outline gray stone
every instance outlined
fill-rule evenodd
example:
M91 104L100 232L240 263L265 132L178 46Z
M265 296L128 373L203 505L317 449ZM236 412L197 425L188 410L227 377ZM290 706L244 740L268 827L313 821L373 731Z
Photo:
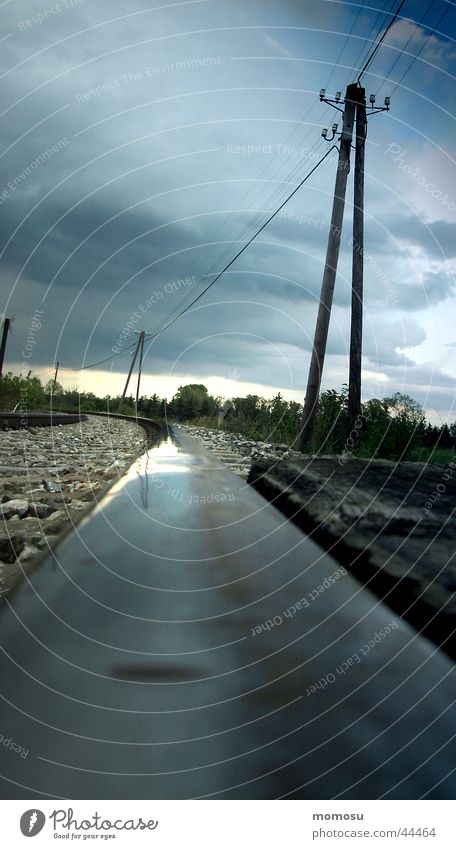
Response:
M15 515L19 516L20 518L26 515L29 509L28 501L21 499L16 498L6 502L0 505L0 513L5 519L9 519Z
M39 553L39 548L34 545L29 544L25 544L24 548L21 552L19 556L19 561L28 561Z
M66 511L59 510L56 511L49 517L43 521L43 528L46 534L59 534L63 528L67 525L69 521L69 517Z
M20 534L10 534L8 535L2 532L0 535L0 559L5 563L13 563L24 547L24 542Z
M30 516L35 517L40 519L44 519L51 515L54 511L58 509L57 505L51 506L53 502L44 503L36 502L29 505L29 512Z

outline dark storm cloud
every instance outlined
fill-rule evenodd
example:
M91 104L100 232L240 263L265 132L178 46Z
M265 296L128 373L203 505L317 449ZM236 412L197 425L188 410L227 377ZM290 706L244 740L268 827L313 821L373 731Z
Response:
M34 365L51 362L57 355L69 366L108 355L126 324L139 312L135 325L153 333L205 286L317 160L308 154L318 137L325 114L316 92L332 70L330 58L353 19L353 10L342 3L208 2L149 8L144 0L70 4L25 0L3 6L5 33L12 33L2 44L0 106L5 110L0 154L1 280L10 311L18 315L8 351L18 358L30 311L43 305L45 331L37 345ZM197 308L173 325L150 346L150 363L165 374L176 362L183 373L227 375L227 369L243 369L243 378L280 385L288 365L304 383L321 284L336 163L329 160L198 304ZM436 257L437 246L418 218L385 215L384 187L369 184L369 208L366 220L366 247L378 264L366 263L366 309L382 311L382 333L372 332L364 345L366 358L382 367L400 367L411 360L399 351L422 343L423 329L411 324L401 329L399 307L410 311L420 300L411 283L398 289L399 300L388 299L401 275L408 245L420 245L426 257ZM328 348L329 357L347 354L351 270L351 223L348 203ZM424 280L431 304L451 296L451 285L440 272ZM446 222L431 227L449 257L455 241ZM128 355L113 361L113 369L124 370ZM369 167L375 172L375 147L369 148ZM359 17L363 33L371 13ZM302 126L298 119L315 106ZM294 129L287 151L282 145ZM314 30L334 30L327 37Z
M454 277L450 273L444 272L429 272L424 275L421 283L403 283L397 287L398 302L401 307L407 310L419 310L428 308L430 305L440 303L454 297L456 285Z
M427 256L441 260L450 259L456 257L456 224L448 221L442 220L431 222L425 222L417 216L395 216L391 223L391 229L399 241L403 241L407 245L419 247Z

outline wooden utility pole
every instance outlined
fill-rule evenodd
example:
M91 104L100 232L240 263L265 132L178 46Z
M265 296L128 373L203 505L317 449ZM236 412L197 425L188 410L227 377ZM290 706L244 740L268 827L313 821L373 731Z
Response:
M2 339L0 347L0 376L2 375L3 371L4 358L5 354L7 338L11 322L10 318L4 318Z
M313 435L323 368L339 253L345 203L347 181L350 165L350 155L358 87L356 83L347 86L344 104L343 124L340 145L331 221L320 300L302 419L299 437L299 446L301 451L305 451Z
M51 395L54 396L57 381L57 377L60 364L60 362L56 360L54 378L53 382Z
M352 304L350 350L349 385L348 409L349 413L349 432L353 431L361 413L361 370L362 348L363 311L364 219L364 173L365 145L367 129L365 89L359 86L358 91L358 101L356 107L356 144L354 182L353 241L352 282Z
M135 406L136 416L137 414L140 384L142 371L143 354L144 348L145 332L141 331L139 338L139 364L138 373L136 395Z
M141 332L139 336L130 367L124 389L119 404L117 413L121 413L125 399L132 372L135 364L141 342L141 338L144 332Z

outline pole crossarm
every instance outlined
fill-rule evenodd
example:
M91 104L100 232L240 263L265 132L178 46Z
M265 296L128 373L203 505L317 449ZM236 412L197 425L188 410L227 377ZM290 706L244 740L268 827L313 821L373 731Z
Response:
M367 116L389 110L391 97L385 97L384 106L375 107L375 95L371 94L369 100L370 108L367 112L365 89L361 86L358 78L357 82L347 86L342 108L341 104L342 92L336 92L335 98L327 98L325 89L320 89L320 101L327 103L343 113L343 126L340 132L336 123L332 125L332 136L328 136L328 128L322 129L322 136L330 142L338 135L340 139L338 167L335 184L331 221L319 305L300 430L296 441L303 452L309 449L313 440L319 397L339 255L345 205L346 190L350 164L354 125L356 118L353 236L352 283L352 304L349 380L349 419L351 431L361 414L361 367L362 345L364 251L364 168L367 129Z
M299 437L300 450L304 452L312 441L323 369L332 303L340 248L348 174L350 169L350 158L355 111L357 84L348 85L346 92L344 116L340 144L331 220L321 292L303 412Z

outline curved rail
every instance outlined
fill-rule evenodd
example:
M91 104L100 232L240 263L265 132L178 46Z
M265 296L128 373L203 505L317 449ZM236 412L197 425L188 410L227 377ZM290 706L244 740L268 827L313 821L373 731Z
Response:
M455 669L449 659L394 614L254 490L190 438L180 434L147 451L109 493L96 509L23 584L0 612L0 640L3 651L1 727L27 755L3 750L0 786L4 798L135 799L236 798L384 799L455 798L454 725L449 709L454 698Z
M149 418L133 416L121 413L101 412L100 411L94 412L90 411L89 415L92 415L106 418L126 420L136 424L143 428L145 430L149 440L153 442L155 441L165 434L165 430L164 425L160 424Z
M87 415L83 413L79 414L71 413L64 413L51 411L48 413L0 412L0 430L11 429L16 429L32 427L40 427L70 424L76 423L87 420Z

